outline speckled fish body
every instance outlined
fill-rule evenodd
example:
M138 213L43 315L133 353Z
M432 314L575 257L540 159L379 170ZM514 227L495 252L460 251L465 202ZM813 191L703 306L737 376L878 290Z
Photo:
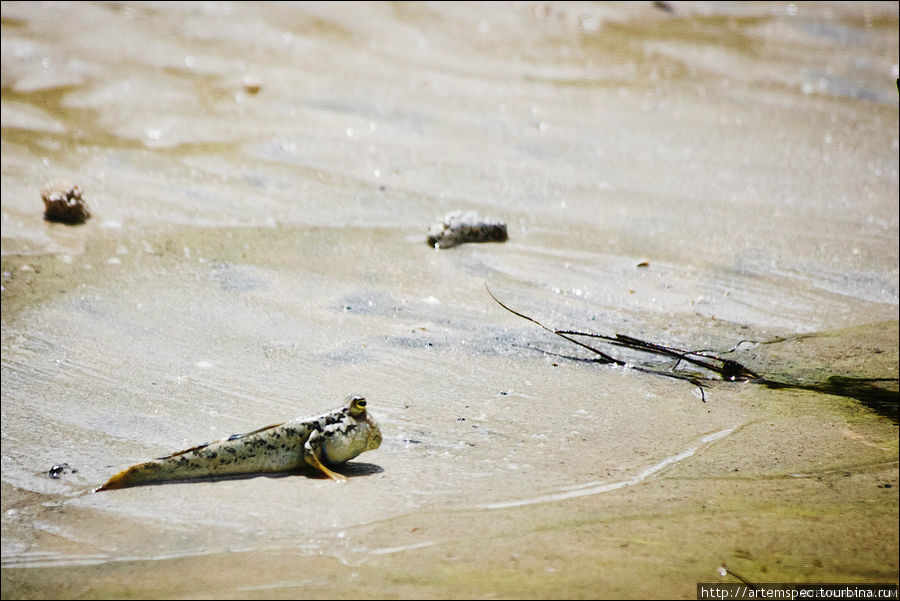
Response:
M97 491L108 490L143 484L257 473L286 472L310 466L335 479L344 478L327 467L341 464L368 450L377 449L381 442L381 434L377 424L365 409L366 400L358 396L350 396L344 406L317 417L301 418L187 449L171 455L133 466L115 475Z

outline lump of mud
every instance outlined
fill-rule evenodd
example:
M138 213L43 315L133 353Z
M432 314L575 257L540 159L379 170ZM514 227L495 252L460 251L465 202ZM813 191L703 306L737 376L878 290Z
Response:
M262 79L252 75L248 75L243 78L243 86L245 91L249 94L254 95L258 93L261 89L262 85Z
M45 186L40 193L45 206L44 218L49 221L71 224L82 224L91 216L86 203L82 197L82 192L79 186L68 182L54 182Z
M444 218L430 226L426 243L435 248L447 248L466 243L475 242L505 242L508 238L506 224L496 220L480 217L477 213L456 211L448 214Z

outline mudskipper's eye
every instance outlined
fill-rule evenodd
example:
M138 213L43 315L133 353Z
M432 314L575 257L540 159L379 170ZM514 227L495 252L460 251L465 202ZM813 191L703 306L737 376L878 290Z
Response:
M349 403L350 415L358 416L365 413L366 407L366 401L364 397L356 395L352 395L348 397Z

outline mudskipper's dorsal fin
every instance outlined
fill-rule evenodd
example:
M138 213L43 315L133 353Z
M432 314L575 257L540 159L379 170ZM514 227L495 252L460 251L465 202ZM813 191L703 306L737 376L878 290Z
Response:
M226 439L229 441L235 440L271 429L283 425L284 422L274 424L245 433L239 434L233 434ZM213 442L208 442L196 446L185 449L164 457L157 458L157 460L162 460L183 455L190 452L199 450L209 446Z

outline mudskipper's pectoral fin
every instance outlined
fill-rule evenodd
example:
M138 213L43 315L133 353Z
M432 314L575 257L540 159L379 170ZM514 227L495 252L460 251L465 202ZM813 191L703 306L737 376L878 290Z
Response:
M331 470L321 462L318 458L313 455L308 455L305 457L307 464L319 470L332 479L338 481L342 481L347 479L347 477Z
M304 459L307 464L320 471L331 479L338 481L342 481L347 479L347 477L333 471L323 464L321 460L322 445L324 438L319 431L314 431L304 445Z

